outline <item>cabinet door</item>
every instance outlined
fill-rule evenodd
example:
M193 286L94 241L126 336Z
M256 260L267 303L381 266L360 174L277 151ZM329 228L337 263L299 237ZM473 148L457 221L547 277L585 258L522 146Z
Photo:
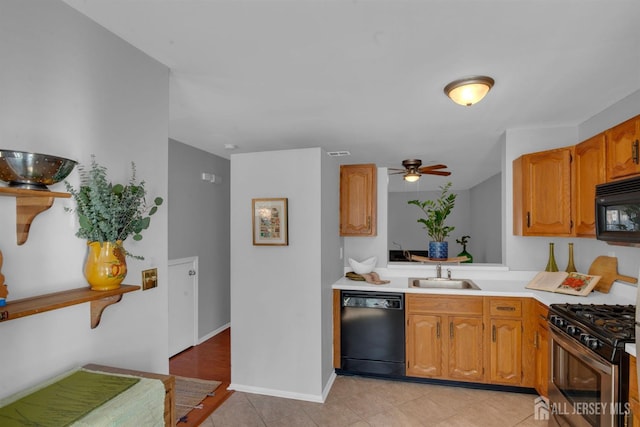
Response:
M514 161L514 235L538 235L571 236L573 231L571 188L573 147L558 149L524 155Z
M377 232L377 170L375 164L360 164L358 165L342 165L340 169L340 236L375 236Z
M606 131L607 169L607 180L613 180L629 177L640 173L640 146L640 115L624 122Z
M490 348L490 382L497 383L515 385L519 385L522 378L522 321L518 319L510 319L497 318L491 319L490 326L491 337Z
M535 356L535 382L534 386L538 393L542 396L548 397L549 367L549 330L547 321L548 307L541 303L537 302L533 323L535 324L534 348Z
M416 314L408 316L408 327L406 335L407 343L407 375L421 377L442 377L442 316Z
M484 376L483 371L483 348L482 317L475 317L449 316L449 323L448 366L447 377L452 379L472 381L482 381Z
M575 223L576 235L582 237L595 237L595 185L606 182L606 163L605 136L603 132L579 144L575 148L575 159L574 163L575 177L575 184L573 188L576 208Z
M632 420L625 420L628 422L624 425L631 425L634 427L640 427L640 400L638 390L637 364L637 360L635 356L630 356L629 381L629 402L631 413Z

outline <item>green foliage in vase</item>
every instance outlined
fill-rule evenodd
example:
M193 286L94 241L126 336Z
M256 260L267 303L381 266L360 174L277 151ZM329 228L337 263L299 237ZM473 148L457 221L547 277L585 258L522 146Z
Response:
M137 182L135 164L131 162L131 175L127 185L111 183L107 178L107 171L106 167L99 165L93 155L89 169L79 164L80 185L78 189L74 188L69 182L65 181L66 188L76 202L76 209L64 208L68 211L76 211L79 223L79 228L75 236L91 241L104 242L111 242L124 241L130 236L137 241L142 239L142 231L149 228L151 217L163 202L162 197L156 197L150 205L146 201L145 181ZM143 258L127 252L128 255L139 259Z
M417 205L423 212L426 217L417 219L427 231L428 236L435 242L444 242L445 240L456 227L445 225L445 220L454 208L457 193L448 193L452 183L450 182L443 186L440 186L441 192L440 196L435 200L424 200L426 201L414 200L408 201L408 204Z

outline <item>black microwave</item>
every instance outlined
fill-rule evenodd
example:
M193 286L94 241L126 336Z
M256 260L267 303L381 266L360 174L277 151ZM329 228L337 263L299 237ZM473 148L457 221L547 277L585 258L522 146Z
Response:
M640 243L640 177L627 179L596 185L595 209L596 219L596 239L614 243Z

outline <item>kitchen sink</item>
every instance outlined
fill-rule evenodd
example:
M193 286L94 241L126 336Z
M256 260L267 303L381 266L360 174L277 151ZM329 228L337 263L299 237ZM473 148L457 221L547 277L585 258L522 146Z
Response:
M480 288L472 281L468 279L435 278L409 278L409 287L426 288L454 289L467 290L480 290Z

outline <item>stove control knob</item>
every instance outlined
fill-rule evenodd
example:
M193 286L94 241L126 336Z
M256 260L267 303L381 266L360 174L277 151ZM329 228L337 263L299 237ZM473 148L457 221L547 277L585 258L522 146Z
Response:
M574 325L569 325L566 327L566 331L571 335L575 336L580 335L581 332L579 328Z
M601 345L600 341L596 338L585 333L581 333L583 334L580 334L580 341L584 344L589 348L593 350L597 350Z
M587 340L586 344L589 348L593 350L597 350L600 346L600 343L598 339L593 337L589 337Z
M550 315L550 319L553 324L560 327L564 327L566 325L566 321L562 318L561 317L556 315L552 315L551 317Z

